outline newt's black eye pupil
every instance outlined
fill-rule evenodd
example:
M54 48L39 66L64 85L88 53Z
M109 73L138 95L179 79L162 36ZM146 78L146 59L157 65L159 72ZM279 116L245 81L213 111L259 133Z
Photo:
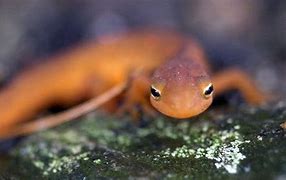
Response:
M209 95L213 92L214 88L213 90L213 85L211 85L205 90L204 94L207 95Z
M160 100L159 99L161 95L160 91L151 86L151 93L152 97L156 100Z
M204 89L203 94L206 99L207 99L211 97L213 93L214 89L212 83L211 83Z

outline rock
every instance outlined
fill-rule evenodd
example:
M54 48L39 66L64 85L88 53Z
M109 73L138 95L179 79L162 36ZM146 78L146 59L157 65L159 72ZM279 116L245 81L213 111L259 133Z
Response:
M133 123L127 117L119 120L114 117L98 113L91 114L77 121L29 136L22 141L9 153L8 157L2 158L0 167L3 177L31 179L45 178L50 179L65 179L124 178L138 178L142 177L153 178L166 178L175 179L179 178L196 179L224 179L228 178L251 179L274 179L286 177L286 136L284 130L278 125L286 120L286 105L282 102L275 105L257 108L243 107L220 110L216 108L188 121L177 121L163 117L159 117L137 125Z

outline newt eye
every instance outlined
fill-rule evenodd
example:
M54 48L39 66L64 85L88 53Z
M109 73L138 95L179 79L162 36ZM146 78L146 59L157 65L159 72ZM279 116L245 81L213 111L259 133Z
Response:
M155 87L151 86L150 92L151 90L151 95L154 99L155 100L159 100L161 96L161 92L157 89Z
M213 85L211 82L204 90L204 96L205 98L209 98L213 93L214 90Z

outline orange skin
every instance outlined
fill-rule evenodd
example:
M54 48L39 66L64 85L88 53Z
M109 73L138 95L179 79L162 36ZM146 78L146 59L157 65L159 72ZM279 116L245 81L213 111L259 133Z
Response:
M170 60L157 68L152 77L151 83L153 87L154 87L161 92L161 96L159 100L155 100L151 95L150 100L153 106L161 112L169 116L177 118L187 118L192 117L201 113L209 107L212 102L212 96L206 98L203 93L204 88L208 86L211 82L210 78L206 71L206 67L200 64L198 60L189 60L192 58L188 57L184 52L176 58Z
M205 89L213 82L216 94L232 89L238 89L249 103L258 104L264 102L265 98L247 75L239 70L227 70L210 78L208 74L209 68L203 51L195 41L174 32L166 31L139 31L101 38L96 42L87 43L66 52L50 58L46 63L33 67L17 76L14 80L0 91L0 136L14 127L34 118L41 111L55 105L69 106L90 98L98 96L113 87L125 81L133 75L133 80L122 97L124 102L119 111L126 111L136 104L141 104L144 110L149 111L150 109L148 98L149 95L151 104L159 111L166 115L176 118L188 118L199 114L206 110L210 105L213 98L211 93L207 98L204 94ZM160 99L155 99L150 93L151 86L160 92ZM110 109L116 108L117 97L104 106ZM234 84L233 81L239 82Z

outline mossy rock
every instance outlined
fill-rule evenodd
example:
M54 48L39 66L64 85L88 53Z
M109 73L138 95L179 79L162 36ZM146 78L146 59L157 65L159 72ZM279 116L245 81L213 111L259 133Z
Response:
M63 125L56 128L32 135L20 142L6 157L2 157L0 167L2 172L1 176L18 179L37 179L41 178L52 179L60 179L129 178L137 178L142 177L153 178L184 179L273 179L286 177L286 138L284 130L278 125L286 119L286 107L283 102L275 105L257 108L245 107L210 111L190 120L178 121L162 117L151 118L138 124L132 123L130 119L124 118L119 120L114 117L97 113L90 114L74 122Z

